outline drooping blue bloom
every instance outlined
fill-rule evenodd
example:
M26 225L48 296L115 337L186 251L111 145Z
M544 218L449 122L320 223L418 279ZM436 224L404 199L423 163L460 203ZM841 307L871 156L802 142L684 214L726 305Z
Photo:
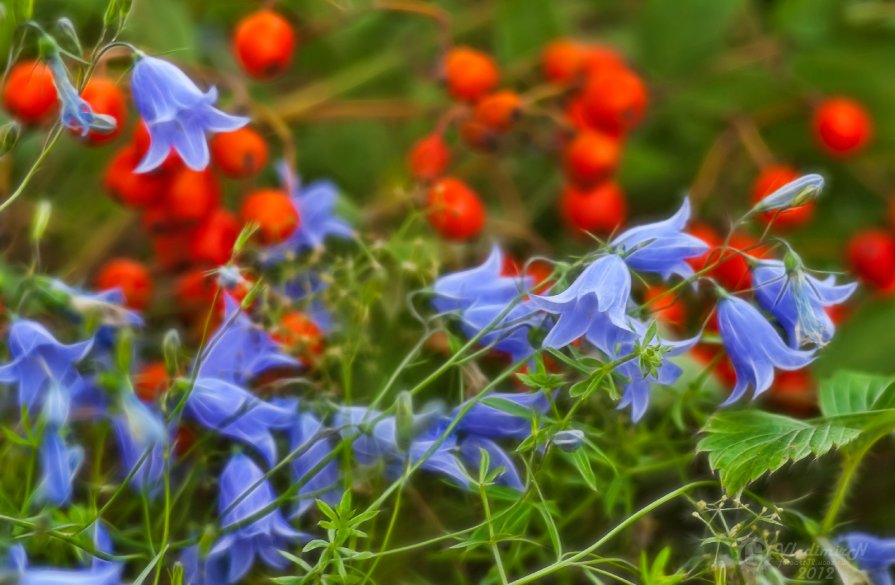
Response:
M272 339L268 333L254 323L241 309L238 302L225 293L225 316L218 329L209 341L205 350L198 358L198 378L215 378L242 386L246 385L256 376L267 370L277 368L298 368L302 364L293 357L282 352L279 344Z
M58 48L52 54L48 56L47 61L57 93L58 98L62 106L60 117L62 124L66 127L76 131L83 137L88 135L91 130L101 133L110 133L116 129L117 123L114 117L104 114L95 113L90 105L80 95L69 79L68 73L59 53Z
M825 345L833 336L836 327L824 309L843 302L858 288L856 283L837 285L833 275L823 280L818 279L805 272L799 265L788 270L784 262L775 260L766 260L760 262L753 270L753 281L756 297L760 305L774 316L787 334L791 347L797 347L810 344L819 347Z
M231 584L238 582L249 572L258 558L271 568L282 570L288 566L289 561L277 551L285 549L302 536L288 523L279 509L275 508L247 524L240 525L276 502L276 495L261 469L246 454L236 454L230 459L220 476L218 506L221 517L221 529L226 532L211 549L208 557L224 559L226 566L226 583Z
M512 459L504 449L491 439L475 436L469 436L462 439L460 443L460 454L472 467L472 476L477 478L478 469L481 464L483 450L488 454L489 464L488 472L491 473L500 470L500 474L496 478L497 483L520 491L524 490L524 484Z
M90 568L69 569L50 567L39 567L29 566L26 552L21 545L16 544L10 548L8 564L15 573L15 577L12 582L18 585L121 585L122 563L106 561L94 556ZM94 525L94 538L96 550L106 554L111 552L110 542L107 533L98 525Z
M306 186L301 186L298 178L285 161L281 161L278 166L281 182L287 192L300 220L299 226L282 242L265 250L264 255L266 259L277 260L297 254L303 251L322 248L326 239L332 237L349 239L354 237L354 232L350 225L334 214L334 207L338 198L338 189L331 181L321 181L313 182Z
M631 407L633 422L639 421L645 413L648 406L651 388L656 385L670 385L676 382L683 372L679 366L668 359L689 351L699 340L699 335L690 339L677 341L664 339L658 335L648 336L649 327L642 323L633 322L638 336L636 341L622 344L616 347L614 354L609 354L613 359L624 358L633 354L639 357L620 363L613 371L622 376L624 391L617 408Z
M277 450L272 431L278 429L286 429L291 426L294 414L287 409L265 402L250 392L228 381L212 378L200 377L195 382L187 398L186 409L189 415L202 425L216 432L239 441L255 449L262 455L269 466L273 466L277 460Z
M499 306L504 307L532 287L532 279L528 277L502 276L503 255L499 247L494 246L484 263L474 268L445 275L439 278L434 285L434 297L431 304L441 313L465 309L474 306Z
M144 325L144 321L138 312L124 306L125 299L122 291L118 288L96 292L92 292L73 287L59 280L54 279L51 283L51 288L67 295L70 308L79 317L90 315L98 315L102 324L114 328L127 326L140 327Z
M173 64L162 59L141 55L137 60L132 72L131 85L132 93L137 110L145 122L150 136L150 146L144 158L135 170L138 174L148 172L160 166L173 148L188 167L194 170L203 170L208 166L210 155L205 133L228 132L241 128L249 122L248 118L226 114L213 106L218 96L214 87L203 93L185 73Z
M391 476L396 477L400 475L407 460L414 464L422 460L426 453L435 446L441 435L439 425L431 425L419 431L412 441L409 449L405 452L400 449L397 442L397 424L394 416L383 417L379 412L361 407L345 407L338 412L334 421L335 426L339 428L344 437L355 437L352 446L356 458L363 465L383 463ZM450 434L425 459L419 468L435 473L444 475L462 486L468 486L468 476L453 452L457 444L456 435Z
M481 332L486 331L478 340L481 345L488 346L509 356L513 364L534 355L535 350L530 341L530 330L543 320L538 317L534 308L530 303L523 302L507 310L507 306L499 305L475 305L461 311L460 326L466 336L471 339Z
M549 296L531 295L531 302L535 307L558 316L558 320L543 341L543 346L550 348L561 348L581 337L598 321L601 325L608 319L606 325L629 331L631 327L626 314L627 307L630 299L631 277L628 269L621 257L615 254L609 254L601 257L590 264L572 283L568 288L559 294Z
M864 571L874 585L892 585L890 569L895 563L895 538L882 538L859 532L853 532L842 536L837 539L848 551L848 558Z
M724 404L729 404L739 399L751 385L754 389L754 396L758 396L769 388L773 381L775 367L785 370L796 370L806 366L814 360L814 352L797 350L786 345L777 331L754 306L742 299L728 295L719 302L717 311L719 330L722 341L736 373L737 382L730 396Z
M304 514L317 498L331 505L335 505L340 501L342 492L339 481L339 468L337 459L333 458L323 465L321 469L312 475L308 476L334 449L334 443L331 437L325 434L322 422L309 412L300 412L289 428L289 443L291 451L302 450L301 454L293 458L290 465L294 483L304 482L298 490L297 504L291 517L294 518Z
M531 432L531 419L508 412L477 399L472 406L468 406L471 400L455 408L452 414L452 418L462 416L455 429L458 433L493 439L511 438L519 440L527 438ZM529 410L533 413L546 413L550 405L549 400L546 395L541 392L513 393L495 393L488 393L487 398L497 402L505 401Z
M37 490L40 499L57 506L66 505L71 499L72 495L74 478L83 461L84 455L83 449L77 445L69 446L64 439L62 430L56 426L49 426L44 431L39 451L41 475Z
M57 341L48 330L37 322L25 319L16 319L9 330L8 345L12 359L10 363L0 366L0 383L17 384L19 405L25 407L34 412L41 407L51 385L56 385L65 389L73 386L80 377L76 365L86 357L92 346L92 339L68 345Z
M120 411L113 419L113 424L120 451L124 476L134 473L131 480L133 485L139 490L151 490L158 486L164 472L164 451L167 441L167 435L162 417L139 400L131 391L122 392L119 404Z
M610 249L619 250L626 263L632 270L657 273L667 280L673 273L686 278L693 274L693 269L685 260L700 256L708 251L708 245L702 240L683 231L690 218L691 208L689 199L685 198L681 208L671 217L665 220L629 229L610 242Z

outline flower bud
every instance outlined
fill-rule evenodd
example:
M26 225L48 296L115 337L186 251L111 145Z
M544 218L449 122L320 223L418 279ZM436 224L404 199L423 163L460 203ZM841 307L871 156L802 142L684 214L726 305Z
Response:
M579 449L584 442L585 438L584 432L578 429L558 431L551 440L553 444L563 451L568 452L573 452Z
M784 185L757 203L751 210L749 214L780 210L784 210L805 205L817 199L824 187L824 178L817 174L809 174L801 177Z

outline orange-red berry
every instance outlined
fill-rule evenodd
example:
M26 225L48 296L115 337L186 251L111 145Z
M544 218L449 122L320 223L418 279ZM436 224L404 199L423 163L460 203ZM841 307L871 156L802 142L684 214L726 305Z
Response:
M588 119L598 126L613 134L627 132L638 124L643 118L647 104L647 92L644 83L637 74L625 68L614 68L595 75L591 76L584 91L583 100Z
M216 167L227 176L234 178L246 178L256 175L268 161L268 149L267 144L261 135L249 126L231 132L215 134L210 141L210 147L212 159Z
M139 399L145 402L153 402L159 399L168 389L171 381L166 367L164 362L160 361L155 361L144 365L134 376L133 383L135 393Z
M609 177L618 166L621 154L620 142L615 138L601 132L585 131L578 134L576 138L567 146L564 154L565 169L569 177L576 183L583 186L593 185Z
M855 275L874 288L887 291L895 282L895 237L883 230L871 229L856 234L850 241L847 248L847 259L851 269Z
M100 269L96 277L95 282L97 290L104 290L119 289L124 297L124 303L127 307L137 310L144 310L150 303L153 289L152 280L148 269L144 264L127 258L118 258L107 261Z
M496 131L492 128L480 122L473 118L465 120L460 124L459 129L460 137L465 144L473 149L483 151L494 151L498 145L498 136Z
M618 69L625 69L627 66L624 59L615 48L604 45L595 44L586 46L583 61L583 68L586 76L591 77L603 74Z
M170 272L177 272L189 266L192 262L190 255L191 234L183 231L156 233L151 234L151 244L155 260L160 269Z
M486 211L477 194L459 179L448 177L438 181L431 186L428 193L427 209L429 222L442 237L453 240L465 240L474 238L480 234L484 226Z
M257 235L264 244L274 244L282 242L300 226L301 219L289 196L285 192L274 189L261 189L248 194L243 201L240 212L240 217L244 223L255 223L258 227Z
M624 194L618 185L613 181L607 180L591 188L581 189L570 185L565 188L561 200L561 211L568 224L577 231L585 231L606 234L615 231L624 223L627 213L627 206Z
M870 115L863 105L852 99L841 97L827 99L815 110L813 122L815 136L821 146L831 155L843 157L855 154L866 146L872 138L873 132L873 123Z
M486 96L476 103L474 114L475 120L484 125L499 132L505 131L511 127L522 111L522 99L515 91L503 90Z
M444 74L448 89L452 96L460 100L469 101L476 101L493 89L499 81L499 70L491 57L483 52L467 47L454 47L447 53L444 63Z
M292 25L283 17L272 10L262 9L244 17L238 24L234 36L234 49L237 59L245 71L254 78L267 78L275 76L285 70L291 61L296 43L296 35Z
M764 168L754 182L752 193L752 201L753 205L757 203L781 187L794 180L800 176L797 170L787 165L773 164ZM814 203L811 202L800 206L780 211L762 213L761 218L766 223L773 221L773 227L783 230L790 229L804 225L812 219L814 212Z
M567 39L558 39L547 46L544 50L542 57L542 69L545 77L552 82L562 84L574 82L583 72L587 49L580 43Z
M289 311L282 316L279 326L274 334L274 338L304 358L311 361L322 353L325 347L322 330L306 315L299 311Z
M189 250L191 259L197 263L217 266L224 264L229 261L233 253L233 249L240 232L240 225L236 218L229 212L223 209L215 209L204 222L194 229L190 235Z
M120 135L125 124L127 108L124 93L112 79L97 76L89 79L80 96L92 107L94 113L108 115L115 119L116 125L114 131L103 133L92 130L88 133L87 139L90 144L100 144L108 142Z
M418 140L413 146L408 156L408 165L413 176L419 179L430 181L441 176L449 164L451 157L450 152L441 134L433 133Z
M685 323L687 315L687 309L682 299L678 297L673 293L668 293L668 288L660 285L654 285L647 288L644 294L644 300L649 303L648 309L657 319L671 325L680 326Z
M16 64L10 71L3 89L3 100L5 107L10 114L24 124L37 124L46 120L57 111L57 94L50 70L45 64L35 60L28 60Z
M115 154L105 172L103 180L103 185L110 195L126 206L135 207L149 206L161 200L166 192L170 183L170 177L165 173L159 170L148 173L137 174L133 172L141 160L141 156L136 146L129 144Z
M177 172L165 194L163 201L165 209L172 223L179 226L190 227L198 225L204 220L219 206L221 198L221 190L217 179L209 170L197 171L188 168L184 168Z

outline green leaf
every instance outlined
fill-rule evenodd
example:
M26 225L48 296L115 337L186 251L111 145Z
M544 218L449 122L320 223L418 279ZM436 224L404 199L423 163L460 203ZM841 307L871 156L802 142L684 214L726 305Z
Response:
M530 420L533 418L534 414L533 410L507 399L496 397L488 397L481 400L486 405L511 415Z
M865 413L877 410L895 408L895 376L877 375L847 371L841 371L820 383L819 398L821 412L826 417L830 417Z
M722 485L729 493L738 494L745 486L766 474L774 472L787 463L801 460L811 455L818 457L835 448L843 446L856 439L861 434L861 430L826 421L803 421L760 411L724 411L711 416L704 430L707 434L698 444L699 451L708 453L710 466L719 473Z
M593 471L586 449L579 449L570 455L570 459L590 489L594 491L598 491L596 477Z

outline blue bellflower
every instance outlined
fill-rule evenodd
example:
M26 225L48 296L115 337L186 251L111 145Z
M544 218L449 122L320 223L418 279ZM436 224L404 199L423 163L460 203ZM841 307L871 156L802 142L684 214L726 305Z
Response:
M220 559L226 566L226 583L231 584L238 582L248 573L259 558L270 568L282 570L288 566L289 561L277 551L285 549L302 536L286 520L280 510L272 509L261 517L228 532L217 541L209 553L209 559ZM261 469L246 454L236 454L230 459L220 476L218 504L222 529L237 525L255 516L275 502L276 495Z
M9 564L16 577L12 582L18 585L121 585L122 563L107 561L94 557L90 567L74 569L30 566L24 548L20 545L15 545L10 548L9 555ZM96 550L108 554L112 551L108 536L102 528L97 525L94 528L94 538Z
M848 550L848 558L856 563L859 568L865 572L874 585L892 585L890 569L895 562L895 538L882 538L859 532L854 532L841 536L836 540Z
M176 150L187 167L198 171L207 168L210 158L206 134L217 132L231 132L244 126L249 122L248 118L226 114L213 106L218 96L214 87L203 93L185 73L173 64L161 59L142 55L137 58L132 74L131 83L132 93L136 108L146 124L150 137L150 146L144 158L135 170L138 174L148 172L158 167L166 160L171 150Z
M295 483L304 482L299 489L297 503L292 516L294 518L304 514L317 498L331 505L335 505L340 501L342 492L339 482L339 467L337 458L330 459L314 475L308 475L333 452L335 446L331 437L322 434L324 427L321 421L309 412L301 412L289 429L289 444L292 451L301 449L302 453L291 461L292 478Z
M75 366L86 357L92 346L92 339L68 345L58 342L47 329L37 322L25 319L16 319L9 330L8 345L12 359L10 363L0 366L0 383L16 384L18 388L19 405L33 411L42 405L51 385L57 385L62 388L66 389L75 384L80 376Z
M659 273L664 279L668 279L672 274L687 277L693 274L693 269L685 260L701 256L708 251L709 247L704 241L683 231L690 219L691 209L689 199L685 198L681 208L671 217L665 220L632 228L624 232L609 243L610 248L619 251L624 258L625 263L634 271Z
M241 309L239 303L230 296L225 294L225 316L219 328L208 342L206 350L198 357L198 378L214 378L242 386L246 385L256 376L267 370L277 368L297 368L301 365L296 359L282 352L279 344L272 339L268 333L254 323Z
M783 261L767 260L759 263L753 270L753 279L756 297L760 305L774 316L786 333L792 347L798 347L806 345L823 346L831 339L835 331L835 326L824 309L843 302L858 288L856 283L837 285L833 276L823 280L818 279L805 272L800 266L788 269Z
M132 483L138 490L151 490L159 485L164 472L164 451L167 441L167 434L162 417L141 401L131 391L124 391L120 399L120 413L114 417L113 423L121 454L124 474L127 475L133 472Z
M269 466L273 466L277 460L276 443L271 431L278 429L285 429L291 426L294 414L287 409L265 402L247 390L224 380L203 377L197 379L187 398L186 407L187 413L200 424L213 431L239 441L256 450L262 455Z
M69 503L72 496L74 479L84 459L84 451L80 446L67 444L63 435L63 430L55 426L49 426L44 431L39 450L41 476L37 489L39 499L59 507Z
M736 374L736 384L725 404L729 404L739 399L751 385L754 389L754 396L758 396L769 388L773 381L775 367L785 370L798 370L813 362L815 352L798 350L787 346L777 331L756 308L746 301L734 296L727 296L718 303L718 325L721 338Z

